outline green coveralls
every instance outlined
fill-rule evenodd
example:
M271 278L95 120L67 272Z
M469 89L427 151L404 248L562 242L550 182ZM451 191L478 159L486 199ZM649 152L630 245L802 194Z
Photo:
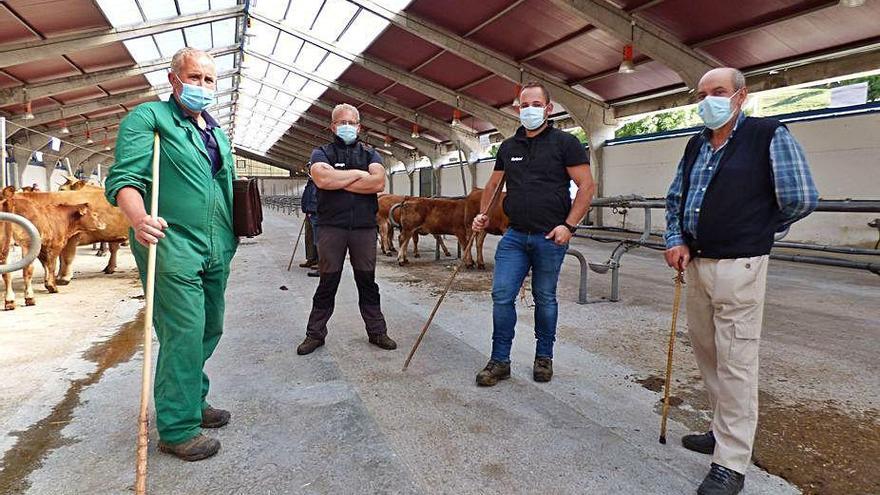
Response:
M158 243L153 323L160 343L154 391L158 430L161 440L170 444L183 443L199 434L202 412L207 406L209 379L203 371L204 363L212 354L222 334L225 304L224 297L230 263L238 244L232 221L232 181L234 177L233 162L229 141L220 126L212 130L220 150L222 166L213 178L208 152L194 123L182 115L174 101L142 103L121 122L117 137L116 160L106 179L106 198L114 206L119 189L130 186L140 191L148 211L152 192L152 159L154 130L160 134L159 214L168 224L164 238ZM130 243L143 284L146 280L147 250L136 241L131 229Z

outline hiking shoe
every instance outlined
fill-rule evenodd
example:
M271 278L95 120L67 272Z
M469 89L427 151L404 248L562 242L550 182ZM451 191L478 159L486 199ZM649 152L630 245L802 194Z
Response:
M316 261L307 260L304 262L299 264L298 266L302 268L310 268L316 266L317 266L318 262Z
M741 491L744 485L744 475L712 462L710 471L702 482L697 491L698 495L736 495Z
M495 386L499 380L504 380L510 378L510 363L505 363L493 360L490 360L482 371L479 372L476 376L476 383L480 386Z
M712 431L707 432L702 434L692 434L683 436L681 440L682 446L687 449L699 453L713 455L716 443L714 435Z
M553 374L552 363L552 358L542 357L537 357L534 362L533 369L533 379L537 382L549 382L552 378Z
M369 337L369 342L374 345L382 349L389 350L393 350L397 348L397 343L386 334L381 334Z
M216 454L219 450L221 445L219 440L200 434L191 439L179 444L168 444L159 440L158 449L162 452L167 453L189 462L199 461L210 457Z
M314 338L307 336L301 344L297 348L297 355L306 355L311 353L320 347L324 345L324 340Z
M307 276L315 278L320 277L320 275L319 271L315 270L314 270L307 272Z
M230 421L231 415L229 411L218 409L209 406L202 411L202 415L201 428L219 428L225 426Z

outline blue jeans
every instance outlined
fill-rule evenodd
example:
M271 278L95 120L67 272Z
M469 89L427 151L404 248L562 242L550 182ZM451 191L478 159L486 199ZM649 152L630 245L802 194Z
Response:
M536 357L552 358L557 325L558 309L556 294L559 273L568 245L557 245L554 241L545 239L545 233L528 234L509 228L496 247L494 275L492 294L493 302L493 342L491 360L509 362L517 318L515 302L525 277L531 268L532 272L532 290L535 303L535 319Z

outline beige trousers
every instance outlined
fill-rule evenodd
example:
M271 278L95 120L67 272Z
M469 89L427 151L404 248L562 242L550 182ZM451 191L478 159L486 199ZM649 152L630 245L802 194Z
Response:
M759 340L761 334L766 283L768 256L721 260L696 258L687 266L687 301L688 331L713 411L711 427L716 439L713 462L743 474L750 462L758 415L758 378Z

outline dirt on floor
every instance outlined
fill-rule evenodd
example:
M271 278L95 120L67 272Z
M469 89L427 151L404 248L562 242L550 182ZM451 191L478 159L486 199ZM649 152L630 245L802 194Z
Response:
M798 400L782 399L762 391L760 397L760 417L753 458L756 465L795 484L807 495L880 495L880 412L873 409L859 411L831 401L817 402L803 394ZM630 378L644 387L658 393L657 414L662 410L663 375L668 329L658 327L639 312L642 308L615 306L616 311L633 311L627 317L602 324L612 325L601 332L590 332L560 324L559 331L560 338L619 361L642 373ZM672 385L670 417L697 431L706 431L711 415L686 331L680 328L676 334L675 375ZM457 259L444 257L437 262L431 253L400 269L393 259L380 257L378 272L384 280L429 288L435 296L441 292L456 265ZM453 286L453 291L490 293L492 284L492 266L484 270L461 270ZM785 382L788 378L762 376L762 380ZM608 311L611 306L603 305L600 311ZM634 323L643 327L632 329ZM657 358L646 360L645 355Z

